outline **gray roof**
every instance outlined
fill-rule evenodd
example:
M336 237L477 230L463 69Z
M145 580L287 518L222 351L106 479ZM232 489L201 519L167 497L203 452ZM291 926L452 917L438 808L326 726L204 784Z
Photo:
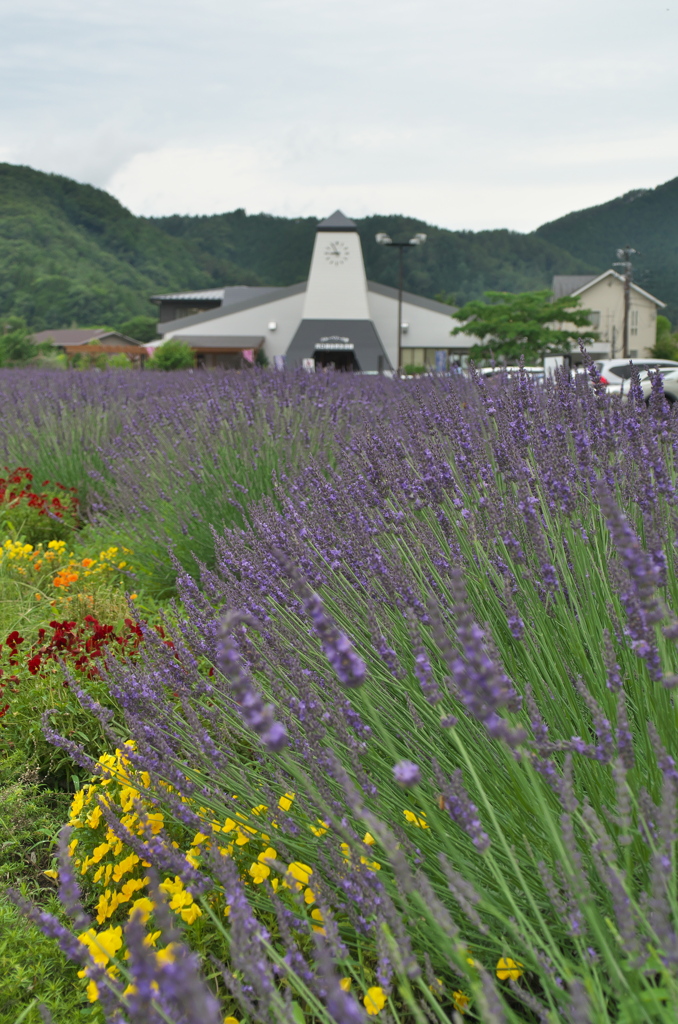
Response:
M268 303L275 300L299 294L305 291L307 283L305 281L288 287L266 288L247 288L247 293L257 292L257 295L230 303L226 308L222 306L191 315L160 323L157 328L160 335L165 334L227 315Z
M204 302L209 301L220 302L222 306L228 306L262 296L284 290L278 287L264 286L252 286L238 285L219 288L177 293L160 294L151 296L151 301L158 302L164 301L185 302Z
M551 290L555 299L570 295L593 280L600 275L594 274L586 275L555 275L552 280Z
M198 350L210 349L232 351L240 351L244 349L258 349L265 340L263 336L225 336L209 335L205 336L187 335L176 335L174 340L180 340L186 343L191 347Z
M101 328L70 328L68 329L45 330L36 333L32 336L34 343L41 344L50 341L56 347L83 345L93 342L107 342L111 343L120 342L137 346L143 344L119 332Z
M262 305L274 300L302 293L307 289L306 281L288 287L264 288L247 288L247 293L250 297L228 304L227 309L223 306L158 324L158 333L162 335L226 315ZM450 316L454 315L456 308L435 300L404 291L403 302ZM368 280L368 291L395 299L398 299L398 289ZM236 289L223 289L231 292Z
M310 320L302 320L290 344L286 354L287 365L291 367L300 366L303 358L312 358L317 345L329 342L333 340L353 345L354 355L360 371L372 371L392 369L391 364L386 354L373 322L368 320ZM380 367L379 356L383 360Z
M457 307L442 303L436 300L403 291L403 302L451 316L456 312ZM373 293L382 295L396 299L398 298L398 289L375 282L368 281L368 290Z
M334 232L341 231L357 231L357 227L356 223L345 216L340 210L336 210L333 214L318 224L316 231L330 231Z

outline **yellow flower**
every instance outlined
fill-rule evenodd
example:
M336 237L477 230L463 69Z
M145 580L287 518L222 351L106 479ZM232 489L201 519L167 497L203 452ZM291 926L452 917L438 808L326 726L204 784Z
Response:
M469 1003L469 997L462 992L458 990L452 993L453 1004L455 1009L463 1015Z
M98 988L96 983L93 979L89 979L87 987L87 996L89 1001L93 1003L98 1000L99 996Z
M344 977L340 979L339 985L341 989L346 992L350 991L352 983L352 979L349 977Z
M386 996L381 987L376 986L369 988L363 1000L366 1011L368 1015L376 1015L382 1010L386 1003Z
M197 904L193 903L190 907L185 908L181 910L181 917L188 925L193 924L196 919L202 915L202 910Z
M296 794L288 792L284 796L280 798L278 802L278 806L281 810L285 811L289 811Z
M131 897L125 896L107 889L105 893L100 896L97 906L97 920L100 925L114 913L120 903L125 901Z
M102 814L101 806L97 804L88 815L86 819L86 822L89 828L93 830L98 827Z
M84 804L85 793L83 789L80 789L74 796L71 805L70 812L72 817L77 817L82 809Z
M143 888L147 884L149 880L148 878L140 879L133 879L128 880L120 889L121 902L125 902L131 899L135 892Z
M192 846L196 846L208 840L208 836L201 832L198 832L194 837L191 844Z
M304 896L304 902L309 905L315 902L315 894L310 888L306 888Z
M133 593L129 595L131 600L135 600L138 598L138 594L134 593Z
M110 852L110 844L106 843L103 843L96 847L90 859L90 864L94 864L99 863L106 853Z
M174 894L169 904L171 909L175 911L180 911L185 907L190 906L193 902L193 897L188 891L179 891Z
M313 925L312 927L313 931L322 935L326 934L326 930L322 926L324 919L323 915L319 908L315 908L311 913L311 917L315 920L319 922L319 925Z
M277 859L277 853L274 848L269 847L261 853L260 853L258 857L258 861L265 864L269 861Z
M48 869L43 872L43 874L50 878L54 880L58 880L58 871L52 869Z
M516 980L521 977L524 972L521 969L523 965L519 962L515 961L510 958L502 958L498 960L496 967L496 975L499 980Z
M329 823L317 818L318 826L309 826L311 831L315 836L319 837L325 834L329 828Z
M372 845L376 842L374 838L370 832L366 832L362 842L367 845Z
M360 863L368 867L369 870L376 871L380 870L381 864L375 861L371 861L364 857L360 857Z
M223 1024L240 1024L240 1023L237 1018L236 1018L232 1016L229 1016L224 1018Z
M142 897L136 900L135 900L129 912L130 918L135 911L139 912L144 923L147 921L154 909L154 903L147 897Z
M180 892L183 890L183 883L179 876L175 876L174 880L167 878L159 885L159 889L165 891L169 896Z
M135 853L131 853L121 861L114 867L112 877L115 882L119 882L123 876L133 869L135 865L139 862L139 858Z
M156 957L158 964L162 964L173 963L176 959L176 943L170 943L170 944L157 952Z
M417 816L414 812L406 809L403 813L407 821L423 829L427 829L429 827L425 820L425 812L421 812L421 816Z
M267 865L256 862L253 862L248 870L248 874L252 877L254 884L261 884L270 874L270 869Z
M122 937L122 930L120 926L114 927L112 926L97 934L92 927L79 936L79 940L86 945L93 959L97 965L105 966L121 947L123 942Z
M308 885L309 880L313 869L301 862L292 862L289 866L287 872L297 883L294 887L298 892L302 886Z

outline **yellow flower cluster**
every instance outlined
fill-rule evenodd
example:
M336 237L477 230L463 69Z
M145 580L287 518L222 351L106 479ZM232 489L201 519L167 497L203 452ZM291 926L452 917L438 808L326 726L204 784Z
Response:
M114 573L132 569L124 557L132 553L128 548L113 546L99 552L98 558L88 557L78 559L73 552L67 551L66 542L62 540L51 540L46 547L41 544L35 546L16 540L6 539L0 548L0 566L4 566L19 575L46 578L48 583L61 592L68 590L78 580L97 575Z
M95 964L116 977L116 956L127 956L124 945L124 922L134 913L140 914L147 928L146 943L154 948L161 933L153 930L154 904L149 892L148 864L127 846L108 828L100 803L117 804L123 811L122 824L138 836L163 830L176 849L183 849L187 864L199 869L212 847L236 862L243 882L257 893L271 889L281 895L286 889L299 908L301 902L309 916L308 926L314 931L325 935L323 914L317 903L313 866L300 861L281 862L270 835L255 825L269 809L264 803L251 808L249 813L234 807L229 817L217 820L207 808L191 806L205 824L195 835L165 817L150 801L151 779L146 772L134 774L128 755L133 746L131 742L111 754L104 754L99 760L99 774L76 793L71 803L69 823L72 831L69 853L87 885L97 898L95 905L96 927L81 933L80 939L88 948ZM204 917L203 909L179 876L163 878L159 886L175 916L189 929ZM350 870L381 871L381 863L367 855L376 840L368 831L364 837L365 855L355 854L347 843L339 844L344 861ZM378 986L367 987L361 1000L368 1016L377 1016L388 1003L387 994ZM213 911L228 919L231 911L216 882L214 890L206 897ZM501 959L497 965L497 978L520 978L522 965L509 959ZM87 980L87 997L95 1002L99 995L96 982L85 968L79 975ZM427 828L424 812L405 811L406 821L420 828ZM456 1010L463 1014L470 1000L462 991L454 991L451 997ZM306 825L316 837L327 833L330 823L318 819ZM296 795L290 791L279 798L278 808L287 813L293 808ZM172 956L171 945L156 951L159 963L167 962ZM350 989L352 978L342 978L342 988ZM238 1024L236 1017L226 1017L226 1024Z

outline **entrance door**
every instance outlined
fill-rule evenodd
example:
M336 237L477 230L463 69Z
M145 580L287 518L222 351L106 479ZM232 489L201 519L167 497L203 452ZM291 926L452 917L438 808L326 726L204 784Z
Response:
M357 371L360 369L353 350L349 349L328 350L324 349L320 350L316 349L314 353L316 368L331 369L342 371Z

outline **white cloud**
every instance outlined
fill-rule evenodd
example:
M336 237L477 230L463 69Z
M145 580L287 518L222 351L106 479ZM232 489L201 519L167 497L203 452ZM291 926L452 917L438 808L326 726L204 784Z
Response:
M290 215L324 214L338 205L357 216L369 212L403 212L454 228L506 226L524 231L575 208L601 202L631 188L653 185L678 174L678 133L671 128L678 70L672 51L676 12L655 0L517 0L510 6L502 0L247 0L83 0L0 0L4 36L0 59L0 130L4 159L62 173L110 189L137 213L210 213L236 208Z

